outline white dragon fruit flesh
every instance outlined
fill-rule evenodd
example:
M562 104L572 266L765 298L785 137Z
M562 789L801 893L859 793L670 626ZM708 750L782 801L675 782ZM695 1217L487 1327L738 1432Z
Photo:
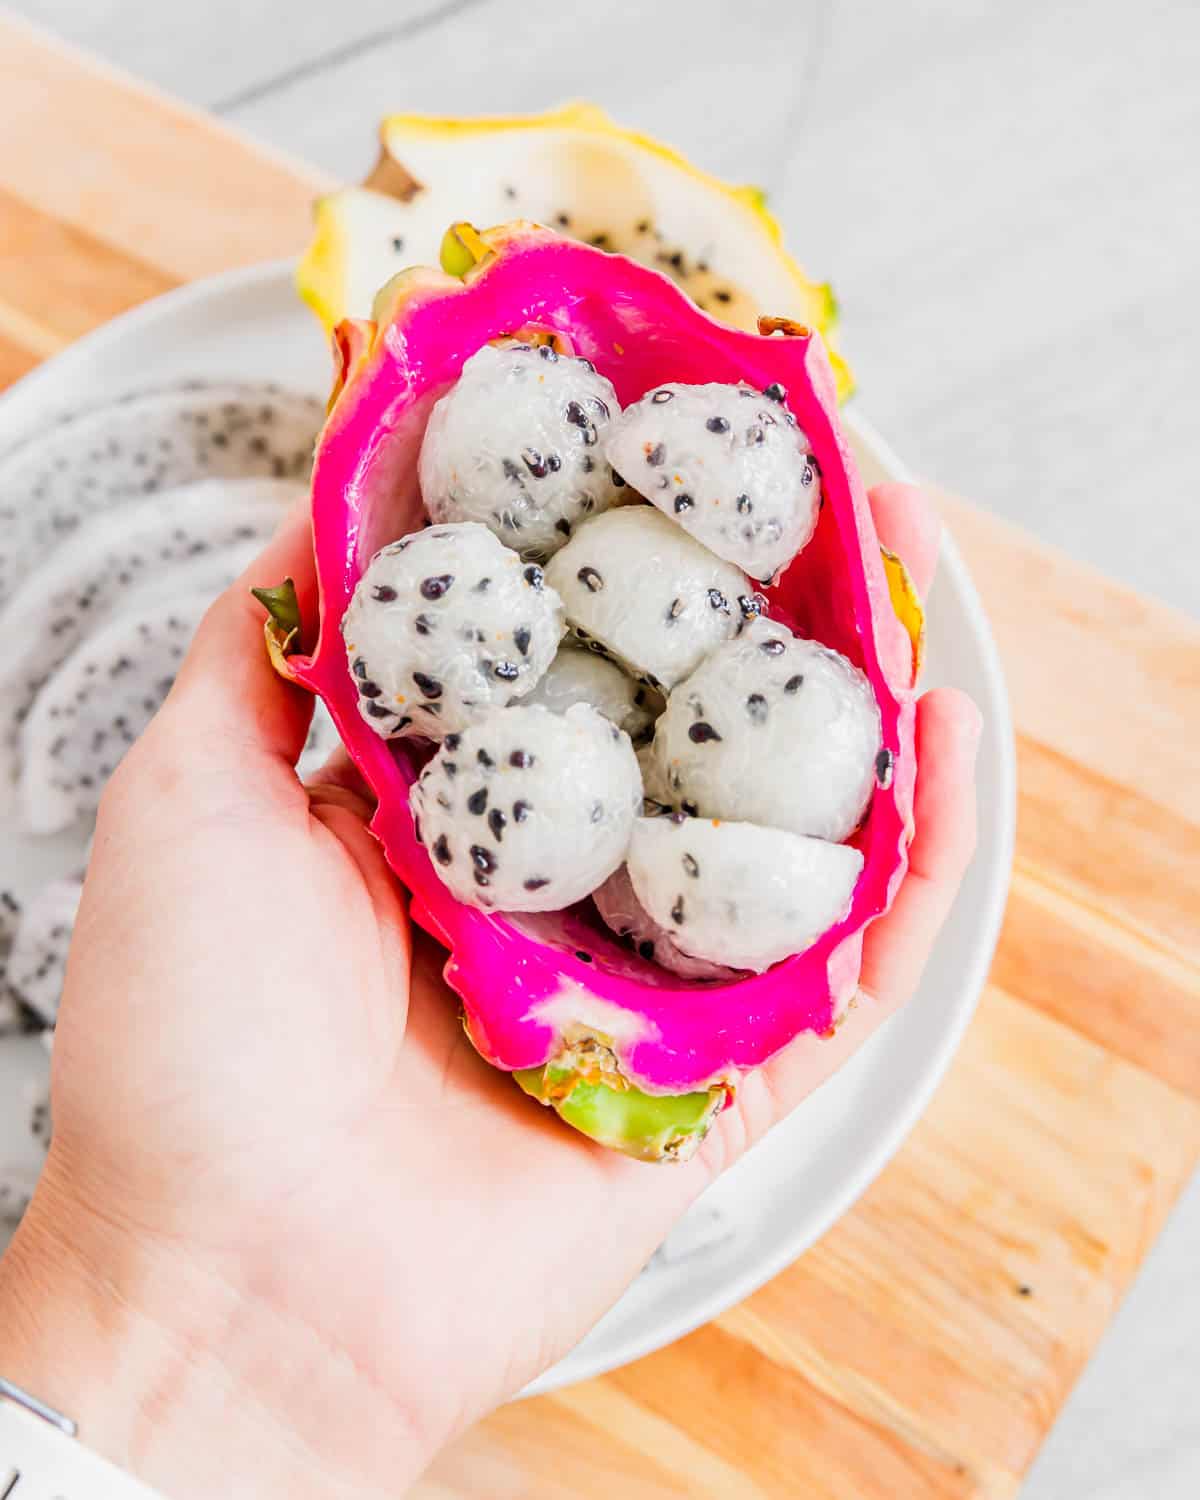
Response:
M118 615L81 644L40 690L21 728L18 810L25 829L34 834L53 834L95 814L104 787L128 747L139 737L171 689L180 663L201 620L212 601L214 589L208 588Z
M322 419L321 402L273 387L226 382L217 384L192 384L132 395L69 417L0 456L0 604L79 526L96 513L148 495L204 479L256 476L279 479L304 479L308 473L315 436Z
M678 813L665 818L641 818L634 827L628 857L628 871L636 895L649 916L665 929L681 951L713 963L759 973L785 958L800 953L848 912L864 856L853 847L742 822L694 818Z
M564 544L581 521L616 502L620 490L601 451L602 438L619 406L612 384L587 360L558 354L551 346L514 343L501 347L486 345L464 363L460 380L436 403L426 428L419 460L419 483L425 506L433 522L474 521L486 525L507 545L527 557L545 558Z
M712 649L736 636L746 618L759 612L759 602L744 577L650 507L638 505L613 509L587 523L547 564L547 579L562 597L575 636L595 652L613 657L646 685L667 690L693 670Z
M606 879L623 860L642 800L641 779L629 737L590 706L577 703L560 715L540 706L491 709L467 730L448 736L411 791L411 804L421 837L440 879L460 901L489 910L534 912L558 910L584 898Z
M816 526L822 492L819 473L807 439L783 403L785 392L777 385L760 392L747 385L689 385L670 382L657 387L615 419L604 443L605 455L624 480L713 552L766 584L807 544Z
M561 646L546 672L531 692L522 701L528 705L540 705L560 714L576 703L589 704L627 733L636 745L647 735L663 705L661 697L651 689L635 682L613 662L568 642Z
M7 981L7 964L21 916L21 905L14 893L6 889L0 891L0 1040L27 1029L25 1015L15 995Z
M11 994L44 1028L55 1027L64 980L67 955L82 892L82 879L69 877L48 882L25 904L20 916L6 964L5 979Z
M816 642L796 637L781 624L761 618L749 624L738 639L720 646L689 678L674 689L657 724L652 751L655 781L687 812L773 827L836 842L847 838L862 820L880 770L881 725L878 706L868 679L842 655Z
M29 576L0 613L0 636L8 645L0 667L0 799L16 779L19 729L40 689L83 639L121 613L158 600L166 604L181 593L207 589L214 595L229 583L275 530L288 505L304 491L293 481L251 479L202 481L104 512L79 527Z
M363 718L380 736L420 735L435 739L465 727L492 705L502 705L531 691L552 661L564 631L563 607L539 565L525 562L479 523L463 522L432 527L389 544L375 555L359 582L342 621L342 632Z
M659 923L647 912L634 889L627 865L623 865L591 894L603 922L645 960L656 964L682 978L695 981L714 980L729 982L739 978L739 972L727 966L691 956L678 947L672 929Z

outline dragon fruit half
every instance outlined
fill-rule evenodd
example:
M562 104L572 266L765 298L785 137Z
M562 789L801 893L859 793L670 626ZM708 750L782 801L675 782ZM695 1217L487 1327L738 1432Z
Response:
M484 233L456 225L442 259L448 270L415 268L394 277L376 298L374 322L343 322L334 333L339 377L317 454L313 483L313 531L322 611L314 650L302 653L293 599L269 594L268 644L279 669L324 700L350 753L379 800L372 826L393 868L412 892L412 916L449 950L445 978L463 1002L467 1032L481 1054L588 1136L646 1159L687 1157L737 1089L739 1078L803 1032L829 1033L855 994L865 926L887 908L906 869L915 773L913 640L891 605L888 577L862 486L837 422L835 379L820 336L784 320L761 320L758 335L727 327L702 312L660 273L519 220ZM590 905L506 916L457 901L432 861L430 833L415 828L408 795L432 753L423 741L379 736L363 719L340 628L356 587L376 552L424 524L417 462L429 414L477 350L517 334L548 336L611 382L622 409L667 382L768 388L806 437L825 499L809 543L766 593L769 618L836 651L864 675L878 706L879 751L866 819L839 855L850 873L816 925L832 920L805 951L759 973L731 973L772 961L776 953L718 953L705 980L666 971L600 923ZM707 858L740 859L753 835L735 832L730 842L705 835ZM655 852L632 873L642 899L656 902ZM711 894L700 878L690 899Z

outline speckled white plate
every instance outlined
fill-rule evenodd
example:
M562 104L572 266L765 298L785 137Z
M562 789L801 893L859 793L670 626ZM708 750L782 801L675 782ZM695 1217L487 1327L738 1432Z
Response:
M705 1196L635 1284L578 1348L530 1389L542 1391L601 1373L672 1341L741 1299L799 1255L853 1203L898 1148L924 1108L956 1049L983 986L1002 916L1011 862L1015 813L1015 764L1009 708L994 642L961 556L947 537L930 600L926 685L951 683L969 691L984 710L985 727L979 762L980 830L978 853L917 995L846 1067ZM325 394L330 365L319 331L292 291L290 266L278 262L204 281L162 297L104 327L29 375L0 400L0 449L63 412L131 390L191 377L275 381ZM82 850L67 837L36 843L0 826L0 884L28 892L48 878L77 867ZM868 484L905 473L875 434L853 412L846 415ZM17 1088L15 1050L0 1048L0 1100ZM0 1139L0 1157L21 1148L16 1141ZM0 1131L13 1129L6 1112L0 1112Z

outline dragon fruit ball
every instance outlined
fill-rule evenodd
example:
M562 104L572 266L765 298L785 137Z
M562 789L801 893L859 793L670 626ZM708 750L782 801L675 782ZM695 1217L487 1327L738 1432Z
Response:
M744 821L838 842L849 836L862 820L877 780L891 767L882 767L880 710L867 677L836 651L794 635L779 623L761 619L751 622L738 639L720 646L671 696L656 729L652 752L655 785L666 785L673 801L702 817Z
M635 892L627 865L623 865L592 893L595 906L604 923L643 959L690 981L733 981L741 977L738 970L687 954L676 943L672 927L658 922L648 913Z
M593 651L610 656L650 687L668 689L694 669L712 649L736 636L746 618L755 615L760 607L746 578L649 506L635 505L614 509L588 522L548 564L546 577L562 598L574 634Z
M654 389L613 421L604 443L605 455L624 480L718 556L738 566L753 578L768 583L807 544L815 528L821 501L821 480L806 437L785 405L783 388L774 384L761 393L747 385L665 383Z
M635 894L650 918L665 930L675 948L697 959L757 973L803 950L848 912L856 881L864 863L862 853L850 847L773 828L675 814L666 818L639 818L632 835L627 867Z
M577 645L564 642L547 670L524 701L528 705L538 704L559 713L577 703L589 704L627 733L635 744L647 738L663 705L662 696L633 680L614 663Z
M504 346L486 345L464 363L460 380L435 405L426 428L419 459L419 484L426 508L433 521L475 521L484 524L506 544L528 557L545 558L565 544L581 521L615 503L621 492L601 451L602 438L619 407L613 385L586 360L558 354L552 347L514 343Z
M489 706L505 704L530 692L552 661L565 628L562 604L538 565L525 562L479 523L467 522L433 527L393 542L376 554L358 583L341 625L362 718L382 737L417 735L438 739L467 725Z
M410 801L419 832L438 876L459 901L488 910L532 912L558 910L584 898L622 863L641 804L643 788L629 737L589 705L575 704L560 715L538 705L488 709L468 729L448 735L411 790Z

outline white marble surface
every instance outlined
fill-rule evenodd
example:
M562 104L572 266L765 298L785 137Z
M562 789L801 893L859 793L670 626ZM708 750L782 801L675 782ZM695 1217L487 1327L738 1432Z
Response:
M718 173L764 185L794 247L813 272L833 279L844 309L844 344L859 374L862 407L919 470L1149 594L1196 612L1200 517L1195 471L1200 362L1200 7L1191 0L878 0L609 1L602 7L547 0L342 0L335 6L297 6L293 0L216 0L148 6L138 0L17 0L16 10L242 128L348 178L360 175L374 158L374 119L390 109L472 112L535 109L581 94L676 144ZM1022 1500L1191 1500L1200 1493L1200 1296L1200 1180L1186 1196L1035 1464Z

